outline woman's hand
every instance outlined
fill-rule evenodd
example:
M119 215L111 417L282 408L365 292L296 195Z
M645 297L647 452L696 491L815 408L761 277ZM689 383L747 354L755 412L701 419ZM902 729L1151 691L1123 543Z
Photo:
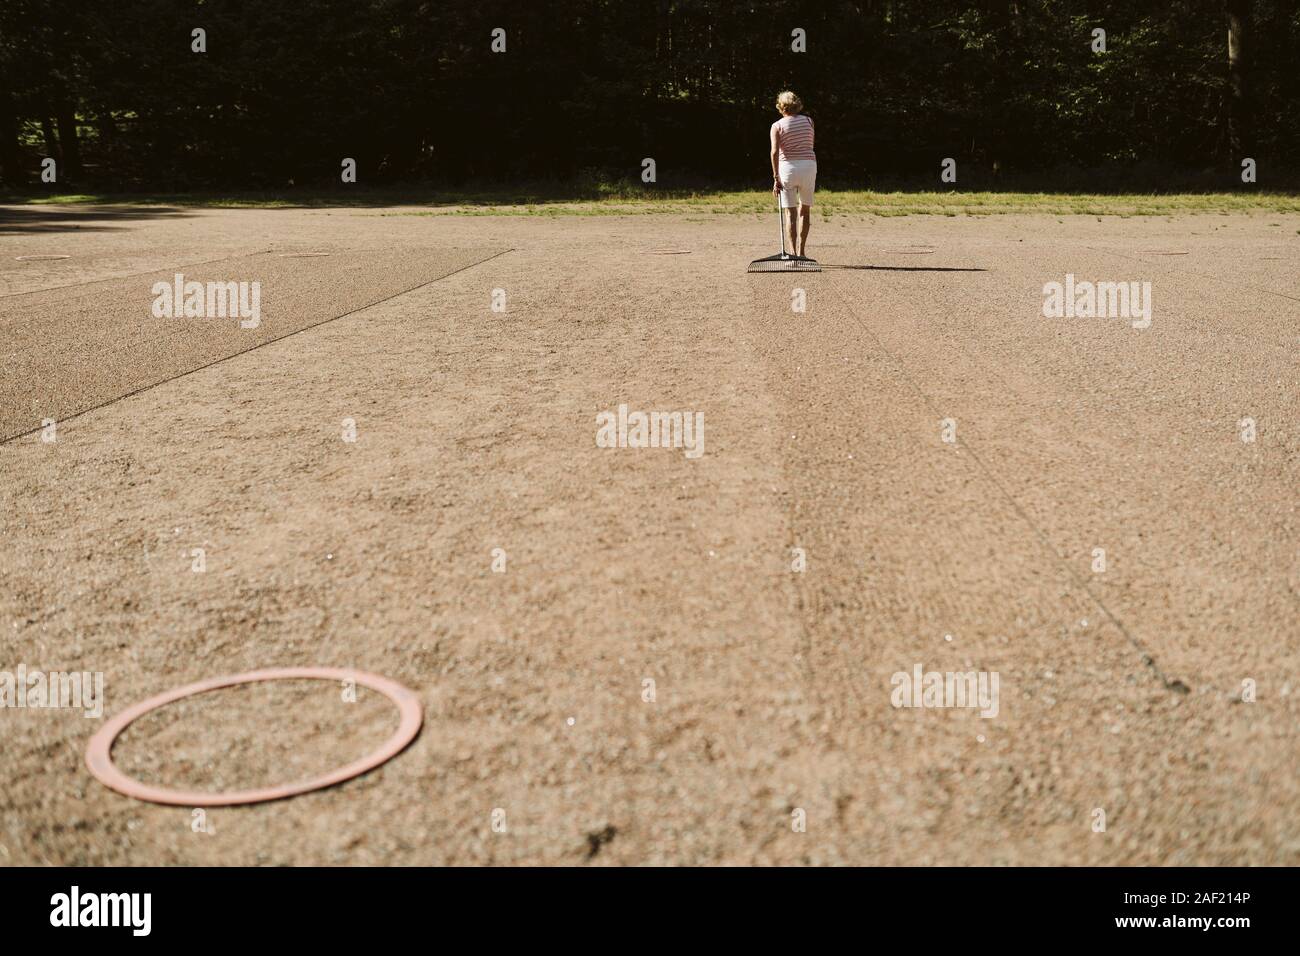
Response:
M774 178L773 183L773 193L775 196L779 196L783 188L779 178Z

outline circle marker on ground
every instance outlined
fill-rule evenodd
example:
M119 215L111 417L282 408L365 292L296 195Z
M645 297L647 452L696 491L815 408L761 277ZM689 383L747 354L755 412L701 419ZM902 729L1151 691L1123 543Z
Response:
M51 254L49 255L33 255L15 256L16 261L46 261L63 260L71 258L71 255L57 254Z
M354 778L384 763L402 751L419 732L423 717L422 707L414 692L390 679L366 672L340 668L317 667L266 668L241 674L212 678L169 690L129 707L106 722L94 735L87 746L86 763L92 775L109 788L130 797L159 804L196 807L228 806L272 801L320 789ZM126 775L112 762L111 751L116 738L136 719L162 706L184 698L218 689L250 683L289 679L311 679L343 682L349 680L385 695L397 706L400 716L399 728L376 751L332 771L297 783L222 793L177 790L145 784Z

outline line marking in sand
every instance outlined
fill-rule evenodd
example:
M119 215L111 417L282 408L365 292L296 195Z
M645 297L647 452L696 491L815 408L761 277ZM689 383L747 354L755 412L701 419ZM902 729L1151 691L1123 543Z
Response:
M344 313L320 321L269 340L252 345L242 350L169 377L133 390L101 403L69 415L59 421L60 425L153 389L170 383L192 374L202 371L299 334L368 309L436 282L443 280L515 250L510 247L485 257L439 277L427 280ZM0 446L43 430L44 426L38 425L29 429L0 438Z

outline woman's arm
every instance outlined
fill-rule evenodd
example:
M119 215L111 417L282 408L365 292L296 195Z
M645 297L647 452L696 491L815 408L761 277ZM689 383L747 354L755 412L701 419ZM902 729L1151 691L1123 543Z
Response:
M779 145L779 127L775 124L773 124L770 131L770 136L771 148L770 157L774 184L773 188L774 192L779 193L782 187L779 178L778 167Z

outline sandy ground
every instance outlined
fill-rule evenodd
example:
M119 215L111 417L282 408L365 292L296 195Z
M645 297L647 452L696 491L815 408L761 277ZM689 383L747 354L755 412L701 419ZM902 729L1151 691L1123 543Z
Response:
M1300 863L1300 442L1296 350L1300 337L1300 217L1210 215L1177 219L842 217L816 222L811 250L828 268L819 275L746 275L747 261L770 253L775 223L752 216L515 218L391 215L398 210L0 209L0 669L102 671L107 715L179 683L266 666L329 665L378 671L417 690L427 710L422 736L388 765L338 788L265 805L209 811L204 834L188 809L146 805L107 791L83 769L84 745L101 722L72 709L0 709L0 862L8 864L644 864L1292 864ZM329 683L290 682L222 691L166 708L130 727L113 753L122 767L150 782L222 790L299 779L356 758L393 730L396 712L371 693L350 704ZM153 319L151 285L180 271L187 279L261 282L263 324L251 331L228 319ZM1153 320L1043 318L1044 282L1079 279L1152 282ZM596 415L619 407L704 413L704 451L597 447ZM999 675L998 711L893 707L891 675L916 668Z

